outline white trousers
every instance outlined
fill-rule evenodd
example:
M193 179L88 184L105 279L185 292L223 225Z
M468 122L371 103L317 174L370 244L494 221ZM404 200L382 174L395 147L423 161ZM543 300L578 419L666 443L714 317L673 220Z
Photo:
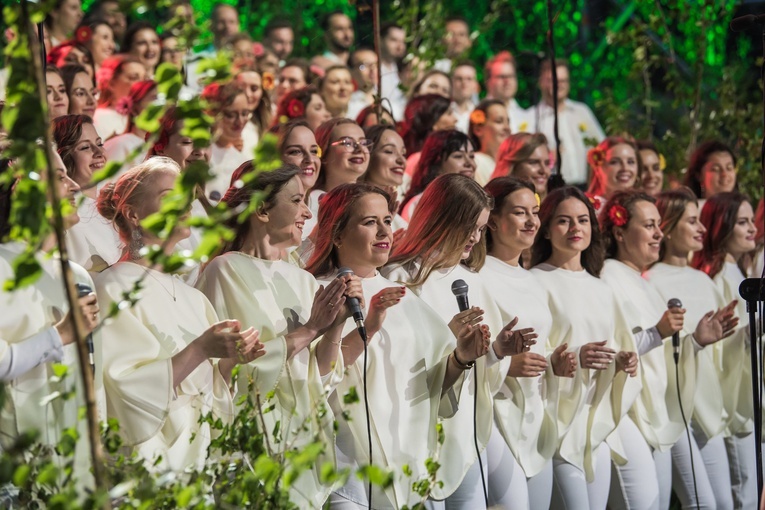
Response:
M712 509L729 510L733 509L727 454L722 436L719 435L711 439L707 439L703 433L695 431L691 425L690 446L685 435L676 442L671 451L673 468L673 488L681 502L682 508L687 509L712 510ZM692 466L695 471L696 479L696 489L698 493L698 503L695 498ZM693 466L691 462L691 452L693 457Z
M553 458L554 479L551 504L550 508L554 510L578 510L582 509L599 510L606 510L610 485L611 471L610 449L604 441L593 454L597 459L594 479L590 484L586 480L584 471L573 465L559 458Z
M616 429L625 451L628 462L622 466L612 463L611 489L608 501L609 508L613 510L666 510L669 506L671 491L672 464L670 451L662 452L653 450L647 443L638 428L629 417L624 416Z
M755 441L754 432L744 436L733 436L724 439L729 465L734 509L742 509L757 508L757 483L756 474Z
M473 510L486 508L486 502L481 475L486 483L486 472L488 460L485 449L481 454L481 459L484 471L482 474L478 460L469 468L463 480L458 488L448 497L444 500L442 509L447 510ZM472 434L465 439L473 442Z
M488 480L489 502L490 506L507 510L547 510L550 504L552 485L552 461L549 461L543 470L533 477L527 478L524 471L518 463L504 439L496 427L493 427L491 438L487 447L488 467Z

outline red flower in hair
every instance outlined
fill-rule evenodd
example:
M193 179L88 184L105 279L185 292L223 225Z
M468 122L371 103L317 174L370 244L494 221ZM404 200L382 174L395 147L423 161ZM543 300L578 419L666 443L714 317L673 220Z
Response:
M259 58L263 56L265 52L264 45L259 42L254 42L252 48L253 48L253 52L256 58Z
M622 205L618 204L614 204L608 211L608 215L613 224L618 227L622 227L627 224L629 220L629 216L628 212Z
M76 30L75 35L75 41L81 44L85 44L91 40L92 36L92 30L89 26L81 26Z
M303 103L297 99L292 99L289 103L287 107L287 112L290 118L302 117L305 113L305 109Z
M601 202L599 198L594 196L587 195L587 197L594 208L597 210L601 207Z
M593 169L600 168L605 161L606 155L604 150L596 147L589 150L588 153L588 161L590 165Z

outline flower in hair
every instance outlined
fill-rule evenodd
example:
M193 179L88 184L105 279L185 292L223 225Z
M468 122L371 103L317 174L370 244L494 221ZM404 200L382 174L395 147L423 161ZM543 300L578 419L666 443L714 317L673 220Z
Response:
M268 72L264 72L262 75L262 86L264 90L269 91L273 90L275 83L274 75Z
M587 195L587 197L593 207L597 210L601 207L601 202L599 198L595 196L591 196Z
M622 227L628 223L629 219L629 213L622 205L618 204L614 204L608 211L608 215L613 224L618 227Z
M667 165L666 160L663 155L664 154L659 154L659 167L661 171L664 171L666 169Z
M478 110L474 110L470 116L470 123L477 125L482 125L486 123L486 116L484 111Z
M600 168L605 161L606 155L604 150L596 147L589 150L588 155L588 161L593 168Z
M537 193L535 193L535 197L537 204L538 208L539 207L541 206L541 198L539 194Z
M252 47L254 56L258 58L262 57L264 55L265 51L263 44L259 42L254 42Z
M85 44L91 40L92 36L92 29L88 26L85 25L78 28L75 33L75 41L81 44Z
M321 147L317 147L317 157L320 158L322 157L323 153Z
M303 104L300 100L293 98L289 103L287 107L287 112L290 118L294 118L301 117L305 114L305 109Z
M129 115L133 107L133 101L132 97L128 95L120 99L115 106L115 110L122 115Z

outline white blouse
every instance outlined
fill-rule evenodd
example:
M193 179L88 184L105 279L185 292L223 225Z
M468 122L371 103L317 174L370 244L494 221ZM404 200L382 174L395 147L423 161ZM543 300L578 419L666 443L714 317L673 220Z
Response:
M558 445L557 422L557 397L558 377L554 375L548 359L548 369L542 376L517 378L508 376L494 399L494 416L497 427L527 477L531 477L539 473L554 454ZM517 316L519 321L515 329L532 328L538 336L537 342L529 351L547 357L553 352L548 348L548 338L552 326L553 318L548 306L546 291L533 273L519 266L512 266L492 256L487 256L485 264L479 273L486 287L492 295L501 313L503 323L508 323Z
M67 241L70 259L92 272L99 272L118 261L121 257L123 244L112 223L98 213L96 200L83 196L83 200L78 209L79 222L67 230Z
M111 304L122 302L124 292L131 290L139 279L143 282L140 298L134 306L121 309L116 317L107 321L98 334L103 342L104 372L108 416L117 418L127 447L137 451L151 469L181 471L189 467L201 468L207 456L207 450L214 433L208 423L199 423L199 418L209 413L227 423L233 419L234 409L229 386L211 360L206 360L198 366L177 386L173 387L172 358L219 320L209 300L199 291L185 284L178 278L129 262L121 262L94 276L102 310L109 310ZM155 467L154 460L160 456L163 460Z

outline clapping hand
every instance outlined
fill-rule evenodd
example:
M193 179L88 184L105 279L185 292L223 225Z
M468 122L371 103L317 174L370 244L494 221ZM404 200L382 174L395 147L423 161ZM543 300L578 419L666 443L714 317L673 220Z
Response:
M515 317L512 321L505 326L496 337L494 346L495 352L499 358L516 355L530 350L531 346L535 345L537 336L533 328L524 328L517 330L512 330L518 324L518 317Z

